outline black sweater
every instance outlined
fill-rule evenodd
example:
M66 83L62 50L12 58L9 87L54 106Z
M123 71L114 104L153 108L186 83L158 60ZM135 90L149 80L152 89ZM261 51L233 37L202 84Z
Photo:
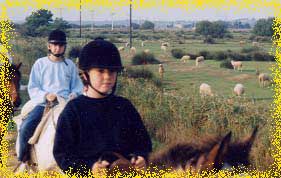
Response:
M120 153L125 156L132 154L143 156L146 159L148 155L152 150L151 140L145 128L138 112L128 99L117 96L111 96L100 99L96 99L81 95L68 103L60 115L58 120L53 152L56 162L63 171L67 171L71 167L73 172L80 172L89 171L93 165L104 152L112 151Z

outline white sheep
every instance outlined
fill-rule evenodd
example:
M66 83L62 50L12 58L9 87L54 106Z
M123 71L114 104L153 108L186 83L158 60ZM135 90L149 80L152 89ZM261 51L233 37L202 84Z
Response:
M162 46L166 46L167 47L171 45L167 42L165 42L160 45Z
M124 51L125 49L125 47L121 46L122 47L118 47L118 51L121 52L119 51Z
M252 45L256 47L257 47L259 46L259 42L254 41L253 43L252 41Z
M151 52L150 51L149 49L145 49L144 52L145 53L147 54Z
M130 50L131 55L132 54L136 54L136 48L135 47L131 47Z
M167 46L161 46L161 50L162 50L166 53L167 50Z
M199 66L200 63L204 63L204 56L200 56L196 58L195 63L196 61L196 66Z
M235 71L236 69L242 71L242 62L241 61L237 61L231 60L231 63Z
M158 71L161 79L163 79L164 69L164 68L163 64L159 64L159 68Z
M141 43L142 48L143 47L145 46L145 45L143 41Z
M181 61L185 62L184 63L188 61L189 59L190 61L190 56L186 55L182 56L183 57L179 60Z
M199 88L199 92L201 96L201 97L210 96L214 96L213 92L212 94L211 86L205 83L202 83Z
M243 94L244 94L245 90L245 87L243 86L244 85L239 83L235 85L234 90L233 90L235 95L240 96Z
M125 47L128 47L129 46L129 42L128 41L125 45Z
M258 77L260 86L263 87L265 87L266 83L270 84L271 82L271 76L270 78L269 74L265 73L260 73Z
M241 46L245 45L245 41L241 41L239 42L240 46Z

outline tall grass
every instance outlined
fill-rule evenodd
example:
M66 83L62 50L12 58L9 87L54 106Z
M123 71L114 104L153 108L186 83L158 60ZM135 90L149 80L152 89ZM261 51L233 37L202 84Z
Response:
M154 142L154 149L158 149L162 145L177 141L192 140L196 140L207 135L224 135L229 131L233 131L233 140L239 140L250 133L257 124L260 128L251 153L251 160L253 165L261 169L264 169L271 164L273 160L269 153L270 146L270 133L271 125L269 109L263 101L258 102L244 98L225 98L220 96L207 98L201 98L195 88L190 88L189 92L185 93L165 93L161 87L156 87L152 81L143 79L136 79L121 77L118 92L119 94L128 98L132 101L140 113L147 128Z

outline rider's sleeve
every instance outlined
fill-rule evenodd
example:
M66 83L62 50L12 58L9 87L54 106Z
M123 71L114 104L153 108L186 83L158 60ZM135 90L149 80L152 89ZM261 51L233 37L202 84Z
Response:
M152 144L151 139L143 123L140 115L136 109L133 105L128 99L127 101L126 108L127 117L130 129L130 135L129 133L127 139L129 143L129 144L132 148L132 150L134 150L133 154L144 157L147 161L148 155L152 150Z
M59 167L67 174L79 173L82 175L87 175L91 169L93 165L97 160L93 160L88 158L84 155L79 155L78 147L80 131L79 128L79 120L77 119L77 115L74 111L73 106L71 100L66 106L60 115L58 120L57 127L54 144L53 153L55 159Z
M29 79L28 86L28 91L30 98L34 103L38 104L45 103L46 99L45 97L48 92L44 91L42 88L40 80L40 71L41 73L38 63L35 62L33 66L32 67Z

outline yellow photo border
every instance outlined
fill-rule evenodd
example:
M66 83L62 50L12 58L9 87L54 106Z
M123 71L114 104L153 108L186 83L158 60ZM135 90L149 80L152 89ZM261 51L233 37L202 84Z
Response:
M274 35L272 37L272 46L275 46L273 53L275 53L276 65L272 66L273 78L276 84L274 90L275 91L274 100L272 104L271 113L273 120L273 131L271 129L273 150L271 152L275 162L265 171L259 171L255 170L243 175L247 177L266 177L279 177L281 170L281 142L281 124L280 120L281 112L281 79L281 73L280 69L281 61L281 4L280 0L132 0L133 7L136 9L151 8L157 7L166 8L171 7L178 8L182 8L189 12L196 9L214 8L228 10L233 7L238 10L248 9L249 13L253 11L258 11L264 6L273 10L275 19L272 27L274 31ZM130 3L130 0L5 0L0 2L0 19L1 31L0 38L3 44L0 49L0 52L4 53L11 51L11 46L10 41L13 36L11 32L13 30L11 26L9 26L9 18L7 14L9 8L21 7L26 8L55 8L66 7L70 9L79 9L81 1L83 8L88 7L103 7L115 9L117 7L128 7ZM1 142L2 164L0 164L0 177L64 177L68 177L65 175L61 175L58 173L50 174L40 172L36 174L29 175L25 173L24 174L14 175L12 171L7 169L8 141L3 139ZM1 128L2 139L7 133L6 122L11 114L12 110L8 93L8 89L5 85L4 73L0 72L0 86L3 90L4 95L1 96L0 101ZM193 177L194 175L179 173L167 173L164 177ZM208 174L211 177L224 177L230 175L227 171L220 171L216 175ZM1 56L0 63L8 63L7 59ZM155 174L149 174L148 177L155 177ZM206 175L195 175L196 177L207 176ZM116 177L120 177L117 174ZM241 175L237 175L238 178Z

